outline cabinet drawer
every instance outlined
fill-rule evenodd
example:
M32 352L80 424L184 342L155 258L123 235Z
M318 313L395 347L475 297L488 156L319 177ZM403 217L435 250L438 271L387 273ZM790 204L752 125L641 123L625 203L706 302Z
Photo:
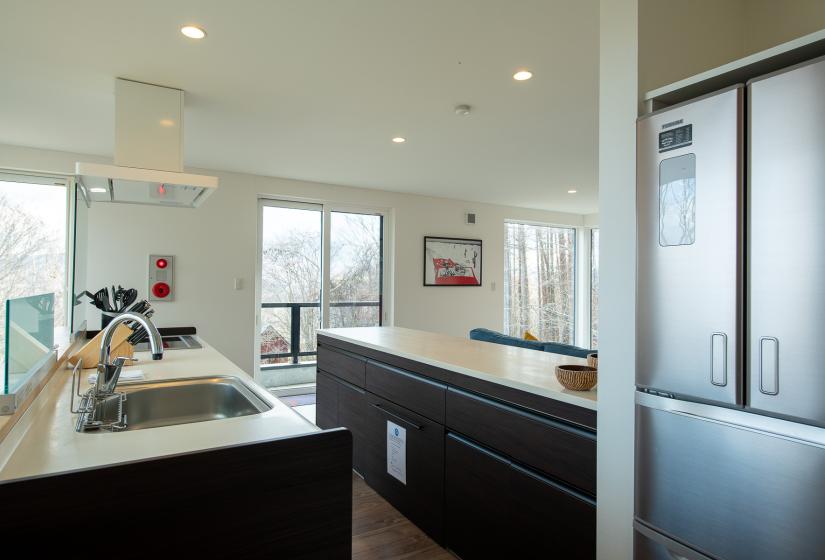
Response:
M367 390L426 417L443 424L445 413L446 385L441 384L407 371L370 360L368 360L366 366L366 386Z
M450 388L447 393L446 420L448 428L467 436L507 455L517 462L524 464L563 481L592 495L596 495L596 438L595 434L548 419L528 411Z
M445 475L445 538L447 547L464 560L512 557L511 497L509 485L510 461L453 434L446 434Z
M516 465L511 465L509 488L512 499L511 516L514 558L558 558L568 560L596 560L596 509L595 502L581 494L573 492L557 483Z
M316 422L317 426L323 429L328 429L340 426L338 419L338 387L339 383L330 375L317 369L316 376Z
M365 376L366 358L345 351L329 348L331 347L319 343L317 351L317 367L326 372L342 379L359 387L365 387Z
M594 500L516 464L507 458L450 432L446 437L445 504L445 526L447 546L465 560L492 558L555 558L570 560L591 560L595 558L596 513Z
M362 449L363 457L363 473L366 483L437 542L441 542L443 537L444 463L444 429L442 425L366 391L364 399L366 403L367 429ZM387 473L387 424L388 420L406 429L406 484Z
M353 439L353 469L362 475L364 471L364 451L369 431L369 414L367 410L366 391L349 384L338 382L338 421L340 425L347 428L351 431Z

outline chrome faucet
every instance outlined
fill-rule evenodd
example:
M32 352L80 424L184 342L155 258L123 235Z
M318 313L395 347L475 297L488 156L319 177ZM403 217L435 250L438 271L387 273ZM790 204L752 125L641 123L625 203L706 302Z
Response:
M95 393L99 397L113 394L119 379L122 367L128 361L137 361L131 358L119 357L110 363L110 347L112 338L117 327L121 323L133 321L141 325L148 334L153 360L160 360L163 356L163 349L162 338L158 330L147 316L133 312L125 312L112 319L103 332L99 363L97 369L97 377L95 385Z

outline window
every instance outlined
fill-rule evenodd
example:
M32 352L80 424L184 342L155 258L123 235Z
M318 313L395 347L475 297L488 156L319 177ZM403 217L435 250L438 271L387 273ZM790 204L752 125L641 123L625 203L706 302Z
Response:
M599 229L591 229L591 257L590 261L591 269L590 300L590 346L593 350L598 348L598 320L599 298Z
M299 372L274 374L274 369L316 362L316 331L323 326L335 328L344 327L377 326L383 323L384 247L384 216L380 213L340 208L324 204L262 200L260 219L260 289L259 344L260 368L265 385L273 387L303 380Z
M332 211L330 215L330 237L329 328L347 327L376 326L381 325L383 271L383 216L379 215Z
M5 174L0 173L0 367L0 371L6 371L6 301L24 297L54 293L54 341L60 341L68 335L67 322L68 313L67 298L67 191L65 179ZM2 389L10 391L16 390L4 381Z
M521 337L528 330L540 340L575 344L575 302L576 288L575 275L576 229L511 222L506 222L505 230L505 329L508 334Z

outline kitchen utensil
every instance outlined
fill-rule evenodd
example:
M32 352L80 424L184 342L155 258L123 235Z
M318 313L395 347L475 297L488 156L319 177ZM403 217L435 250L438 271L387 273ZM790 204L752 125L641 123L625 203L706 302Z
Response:
M124 290L121 297L121 311L124 310L133 303L137 298L138 294L137 290L132 288Z
M108 297L106 289L102 288L93 295L94 305L102 311L112 311L108 307Z

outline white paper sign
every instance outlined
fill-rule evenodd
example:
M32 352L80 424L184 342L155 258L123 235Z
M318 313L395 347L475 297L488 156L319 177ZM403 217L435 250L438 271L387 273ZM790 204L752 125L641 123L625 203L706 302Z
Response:
M407 472L406 465L406 429L387 420L387 472L392 476L406 485L406 476Z

